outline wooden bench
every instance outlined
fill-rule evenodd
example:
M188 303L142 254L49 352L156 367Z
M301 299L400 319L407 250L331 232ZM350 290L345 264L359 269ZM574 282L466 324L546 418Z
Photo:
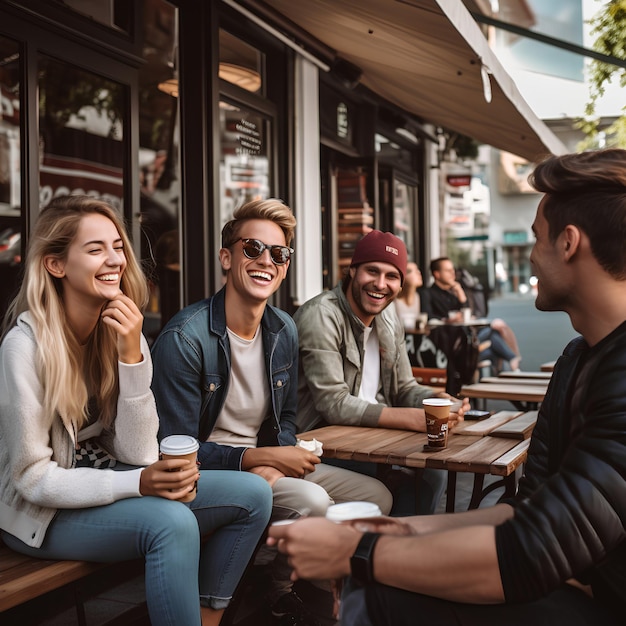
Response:
M13 551L0 539L0 624L8 626L14 624L29 626L40 623L42 616L49 616L74 607L76 611L76 623L80 626L89 626L85 607L86 600L136 577L144 575L144 559L110 563L99 563L64 560L59 561L34 558ZM140 603L121 606L119 613L107 621L98 620L99 626L133 626L149 624L147 605L144 598ZM238 622L238 611L244 599L244 585L240 585L222 619L222 626L235 626ZM265 535L258 544L264 543ZM247 570L242 579L246 578Z
M19 623L23 626L30 624L30 620L51 613L50 605L54 604L55 609L62 610L75 606L77 614L77 621L80 626L87 626L84 602L85 598L95 595L104 589L120 584L143 572L143 560L112 563L93 563L81 561L58 561L33 558L13 551L0 540L0 622L4 624ZM145 603L125 613L123 618L115 620L116 624L132 623L148 612ZM53 602L51 593L55 591Z

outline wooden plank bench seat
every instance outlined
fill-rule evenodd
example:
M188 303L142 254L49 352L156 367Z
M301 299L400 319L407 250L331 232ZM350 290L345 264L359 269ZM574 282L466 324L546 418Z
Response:
M10 625L31 626L40 623L41 619L72 608L76 609L76 620L71 622L83 626L90 625L84 601L144 574L144 559L108 563L100 563L65 560L56 561L30 557L11 550L0 538L0 625ZM113 616L105 622L97 617L99 626L133 626L150 624L145 597L142 602L134 604L127 603ZM222 626L235 626L238 622L238 612L244 596L243 584L235 593L232 601L222 619ZM265 534L258 544L264 542ZM201 541L205 541L207 537L202 537Z
M60 592L54 596L55 606L61 610L75 606L77 613L77 623L82 626L87 624L83 602L84 598L98 593L104 589L120 584L143 572L143 560L128 561L115 563L96 563L64 560L60 561L39 559L20 554L10 549L0 539L0 623L19 623L24 626L30 622L29 617L50 615L50 596L47 600L43 597L52 592ZM145 605L133 611L134 619L140 614L148 614ZM34 601L32 611L27 611L23 605ZM41 604L37 605L38 598L42 600Z

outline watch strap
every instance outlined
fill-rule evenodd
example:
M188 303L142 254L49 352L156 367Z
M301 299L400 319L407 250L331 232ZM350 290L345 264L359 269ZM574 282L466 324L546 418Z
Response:
M351 574L354 579L362 585L366 585L375 582L373 574L373 552L377 542L380 537L380 533L375 533L368 532L364 533L357 546L353 555L350 560L351 570Z

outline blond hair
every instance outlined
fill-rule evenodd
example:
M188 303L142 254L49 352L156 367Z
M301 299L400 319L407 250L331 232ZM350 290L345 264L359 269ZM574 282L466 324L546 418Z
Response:
M221 235L222 244L222 248L228 248L238 239L243 223L250 220L257 219L268 220L277 224L281 229L285 236L286 245L290 247L293 237L296 224L296 220L291 209L280 199L272 198L262 200L257 200L249 202L236 209L231 220L224 225Z
M62 281L49 273L44 264L44 258L51 256L64 261L83 217L92 214L101 214L113 222L122 240L127 264L121 280L121 290L140 308L145 307L148 299L147 282L135 256L122 218L113 208L103 201L86 196L63 196L55 199L41 212L30 240L25 262L25 273L19 292L9 307L4 323L3 335L14 326L21 312L28 311L32 320L37 346L37 365L44 392L43 406L49 416L56 412L74 422L79 430L88 420L89 395L94 395L100 410L100 419L105 427L110 427L115 417L119 391L117 339L116 332L99 320L83 349L67 324L62 295Z

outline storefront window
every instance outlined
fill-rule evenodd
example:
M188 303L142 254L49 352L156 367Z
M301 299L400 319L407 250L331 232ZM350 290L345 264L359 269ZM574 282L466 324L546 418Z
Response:
M132 22L132 14L134 3L129 0L55 0L56 3L66 6L80 14L106 26L128 33Z
M139 110L141 233L141 255L152 289L152 297L146 316L146 323L154 326L147 334L155 334L182 307L181 282L180 216L181 210L179 114L177 53L178 47L177 8L162 0L151 0L144 4L144 38L143 57L145 62L139 73Z
M9 301L16 290L20 268L22 244L21 237L20 161L20 99L19 66L20 58L18 44L9 38L0 37L0 321L3 316Z
M269 160L270 150L269 142L270 132L270 120L260 114L223 101L220 104L221 154L220 171L222 196L221 207L221 228L232 216L234 210L248 201L268 198L270 193L270 164Z
M418 201L417 184L409 181L414 178L417 170L416 161L416 149L400 143L381 133L375 133L375 143L380 172L379 179L379 188L381 193L380 204L382 214L390 216L390 229L405 242L410 260L415 260L415 253L414 244L416 237L414 224L418 208Z
M224 80L253 93L263 94L262 68L263 62L263 55L260 51L222 29L219 34L219 77Z
M414 214L417 203L417 188L395 179L393 180L393 231L399 238L403 240L406 246L409 259L415 261L415 252L413 247L414 235Z
M125 116L124 86L87 71L48 57L41 57L39 67L39 109L40 155L40 207L44 207L55 197L68 194L85 194L104 199L121 212L123 201L123 124Z

